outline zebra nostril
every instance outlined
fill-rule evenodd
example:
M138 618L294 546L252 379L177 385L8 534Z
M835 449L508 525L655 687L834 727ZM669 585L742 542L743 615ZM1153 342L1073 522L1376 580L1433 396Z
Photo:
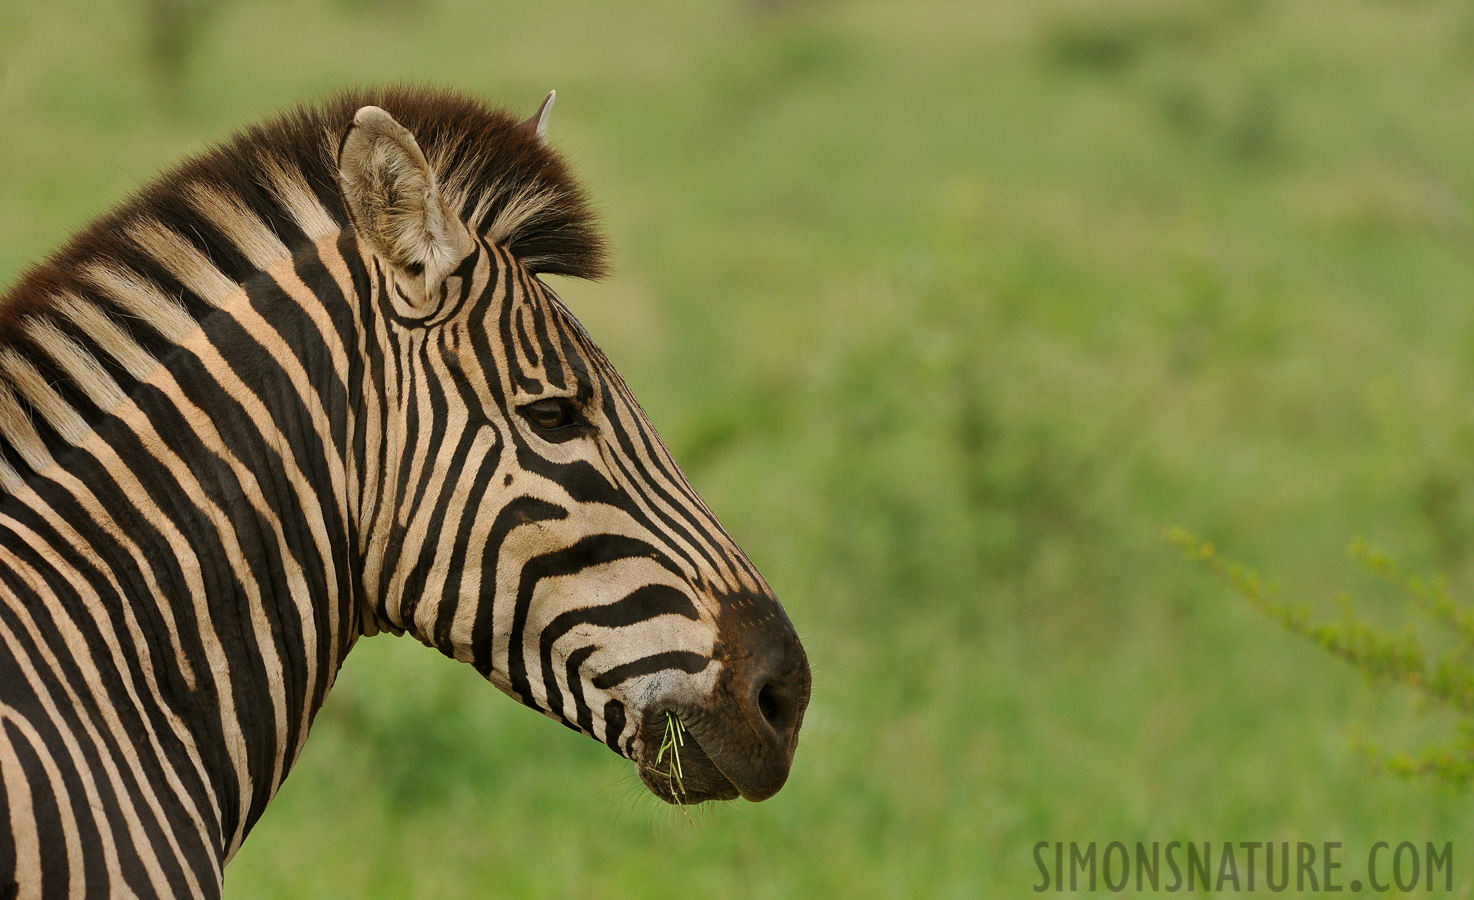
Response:
M789 721L789 715L788 704L784 701L781 689L770 681L762 687L758 693L757 699L758 707L767 723L780 735L785 734Z

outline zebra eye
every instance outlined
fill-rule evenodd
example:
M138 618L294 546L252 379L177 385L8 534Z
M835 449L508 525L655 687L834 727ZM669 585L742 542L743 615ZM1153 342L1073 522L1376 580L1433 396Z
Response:
M567 428L577 420L572 402L565 398L547 398L523 405L518 411L524 418L537 428L544 431L556 431Z

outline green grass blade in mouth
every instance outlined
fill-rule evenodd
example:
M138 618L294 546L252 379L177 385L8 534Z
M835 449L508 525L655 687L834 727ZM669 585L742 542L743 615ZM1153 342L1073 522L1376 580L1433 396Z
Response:
M670 752L671 760L663 774L671 784L673 794L679 801L684 802L685 792L683 782L684 775L680 759L680 748L684 746L685 726L674 713L668 711L666 715L667 723L663 740L657 754L656 765L664 761L666 753Z

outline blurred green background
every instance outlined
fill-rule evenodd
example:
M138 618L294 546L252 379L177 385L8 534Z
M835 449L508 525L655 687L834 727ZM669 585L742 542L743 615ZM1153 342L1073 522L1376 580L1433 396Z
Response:
M1464 598L1474 582L1474 6L1450 0L1087 2L1083 0L794 0L520 3L461 0L0 0L0 278L3 282L165 165L280 107L354 82L430 79L531 111L550 87L560 91L550 133L589 183L616 247L617 272L603 284L555 283L633 386L694 482L782 596L814 662L814 696L790 785L770 802L697 809L693 823L645 795L626 761L511 702L463 668L408 640L376 636L356 648L296 770L225 876L228 897L970 897L1031 895L1035 841L1345 841L1351 876L1372 841L1454 841L1456 894L1474 887L1474 820L1468 795L1376 774L1352 745L1357 735L1395 749L1447 736L1452 723L1276 629L1162 541L1166 525L1189 526L1326 610L1349 587L1375 616L1388 599L1344 557L1347 540L1361 533L1413 568L1444 571Z

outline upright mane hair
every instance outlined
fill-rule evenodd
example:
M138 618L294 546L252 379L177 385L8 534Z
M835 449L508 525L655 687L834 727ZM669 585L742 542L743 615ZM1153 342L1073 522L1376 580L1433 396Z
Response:
M533 272L596 278L605 272L605 244L585 194L560 157L514 115L457 92L423 87L350 88L317 105L304 105L237 133L224 144L185 161L153 180L108 214L92 222L43 263L33 267L0 300L0 346L23 341L25 320L50 313L61 297L98 297L98 289L85 273L102 266L151 281L198 319L210 306L174 278L145 245L160 227L188 241L228 278L242 284L258 269L242 249L240 235L226 235L201 210L202 200L253 214L290 252L339 232L350 223L337 182L336 154L358 108L379 105L414 134L434 171L442 193L473 230L506 248Z

